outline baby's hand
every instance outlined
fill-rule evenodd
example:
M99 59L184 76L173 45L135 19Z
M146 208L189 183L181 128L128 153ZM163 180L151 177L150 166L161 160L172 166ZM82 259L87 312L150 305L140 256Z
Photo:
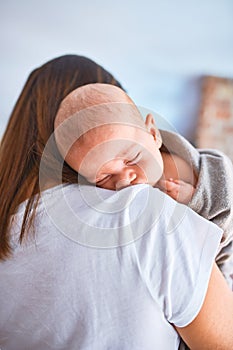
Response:
M157 183L157 187L161 190L166 193L174 199L181 203L185 204L189 203L193 195L195 190L194 186L181 180L175 180L171 178L167 180L161 180Z

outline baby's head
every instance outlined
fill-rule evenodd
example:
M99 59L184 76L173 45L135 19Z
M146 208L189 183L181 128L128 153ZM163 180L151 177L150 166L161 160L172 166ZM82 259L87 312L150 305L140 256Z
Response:
M116 190L131 185L142 183L150 183L153 187L162 175L163 169L163 164L161 155L159 149L161 145L161 141L152 116L151 114L147 115L145 123L136 106L126 93L119 88L112 85L104 84L88 84L73 91L62 101L55 120L55 137L59 150L66 161L72 168L78 172L90 182L95 184L100 187Z

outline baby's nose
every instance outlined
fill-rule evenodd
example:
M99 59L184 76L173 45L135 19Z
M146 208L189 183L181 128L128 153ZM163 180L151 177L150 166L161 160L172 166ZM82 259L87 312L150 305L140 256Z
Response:
M138 177L133 169L128 169L126 168L118 177L116 183L116 190L118 190L128 186Z

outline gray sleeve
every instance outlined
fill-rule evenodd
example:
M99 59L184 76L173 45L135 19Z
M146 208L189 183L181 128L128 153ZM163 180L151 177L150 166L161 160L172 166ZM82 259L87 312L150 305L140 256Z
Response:
M198 150L200 155L199 160L199 172L198 181L195 193L189 205L189 207L205 218L211 221L224 230L221 242L216 259L218 265L228 282L232 283L231 275L233 272L232 254L233 256L233 173L233 166L230 159L220 151L207 149Z
M195 193L188 206L200 215L218 225L224 232L218 252L216 261L230 286L232 288L233 277L229 276L233 273L233 184L233 166L231 160L223 153L219 151L211 149L197 149L184 138L180 135L166 130L160 130L162 136L163 144L168 151L177 155L182 158L193 168L194 172L198 174L198 181Z

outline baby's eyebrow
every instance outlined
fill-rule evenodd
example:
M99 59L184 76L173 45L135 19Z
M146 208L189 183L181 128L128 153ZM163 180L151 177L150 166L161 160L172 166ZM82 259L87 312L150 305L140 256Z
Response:
M125 149L120 151L116 156L118 158L119 158L132 155L132 153L131 155L132 151L136 146L136 144L132 144L132 145Z

